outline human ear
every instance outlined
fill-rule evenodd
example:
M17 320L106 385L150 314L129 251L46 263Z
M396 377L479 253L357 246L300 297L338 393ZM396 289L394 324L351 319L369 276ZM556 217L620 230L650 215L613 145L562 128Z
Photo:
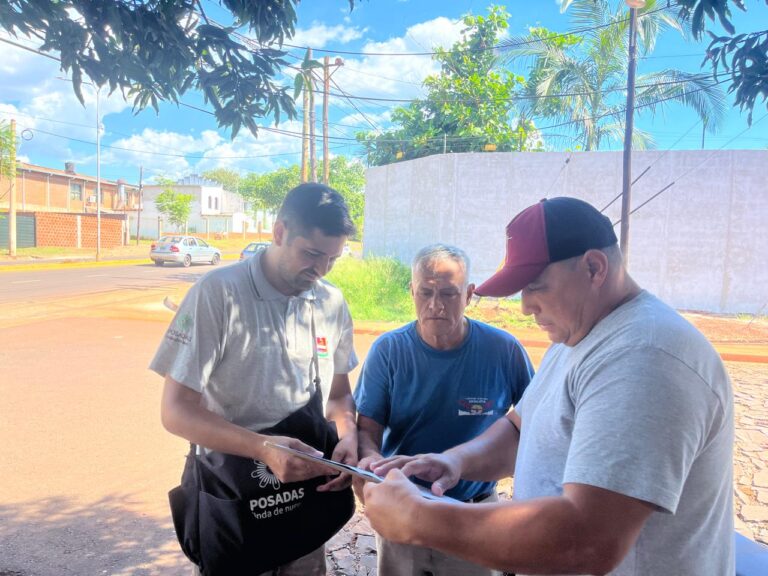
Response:
M602 284L607 275L608 269L608 258L606 254L599 250L588 250L584 256L584 261L586 265L590 280Z
M286 230L285 223L281 220L277 220L274 225L273 230L273 241L276 245L281 246L286 235Z
M471 302L471 301L475 288L475 284L471 283L467 286L466 306L467 305Z

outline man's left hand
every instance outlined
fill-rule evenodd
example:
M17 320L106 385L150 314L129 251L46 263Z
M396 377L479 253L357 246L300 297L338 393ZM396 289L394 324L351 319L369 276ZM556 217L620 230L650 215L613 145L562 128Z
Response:
M358 461L357 442L357 438L356 434L347 434L339 440L332 454L331 459L335 461L354 466L356 466ZM330 481L317 487L317 491L340 491L350 486L352 482L352 476L346 473L342 473L332 478Z

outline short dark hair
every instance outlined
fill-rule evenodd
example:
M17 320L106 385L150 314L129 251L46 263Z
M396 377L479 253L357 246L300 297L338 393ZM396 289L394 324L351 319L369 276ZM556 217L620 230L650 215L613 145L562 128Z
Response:
M284 222L291 235L309 236L313 228L319 228L324 235L337 237L342 236L353 236L356 232L356 228L349 215L349 210L342 196L335 190L323 184L315 183L303 183L288 192L277 215L277 219Z

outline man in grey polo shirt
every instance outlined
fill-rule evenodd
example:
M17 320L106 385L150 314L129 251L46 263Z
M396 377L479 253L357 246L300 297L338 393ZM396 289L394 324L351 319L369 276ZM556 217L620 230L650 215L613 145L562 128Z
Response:
M354 408L348 375L358 362L353 349L351 316L340 291L321 279L330 270L354 229L345 202L336 191L320 184L302 184L288 193L275 222L272 244L246 261L207 273L188 292L149 367L165 378L161 411L163 424L169 431L207 449L262 461L280 482L295 482L328 474L326 469L264 446L265 436L257 432L272 427L308 405L312 394L313 369L325 387L322 394L326 417L336 425L340 439L333 452L333 459L352 464L357 463L357 440ZM280 575L325 575L325 550L321 548L280 568ZM316 455L323 453L288 434L268 437L273 442ZM351 479L340 476L322 484L318 491L334 491L348 488Z

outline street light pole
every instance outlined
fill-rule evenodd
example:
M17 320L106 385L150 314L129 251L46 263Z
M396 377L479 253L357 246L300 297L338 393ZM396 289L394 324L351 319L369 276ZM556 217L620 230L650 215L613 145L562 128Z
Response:
M620 247L626 267L629 263L629 240L631 193L631 170L632 142L635 96L636 54L637 26L637 9L645 6L645 0L624 0L630 9L629 47L626 114L625 119L625 132L623 156L623 178L621 212Z
M100 166L100 135L101 129L99 105L100 95L100 87L95 85L96 91L96 191L97 213L97 229L96 252L96 259L98 262L101 258L101 189Z

